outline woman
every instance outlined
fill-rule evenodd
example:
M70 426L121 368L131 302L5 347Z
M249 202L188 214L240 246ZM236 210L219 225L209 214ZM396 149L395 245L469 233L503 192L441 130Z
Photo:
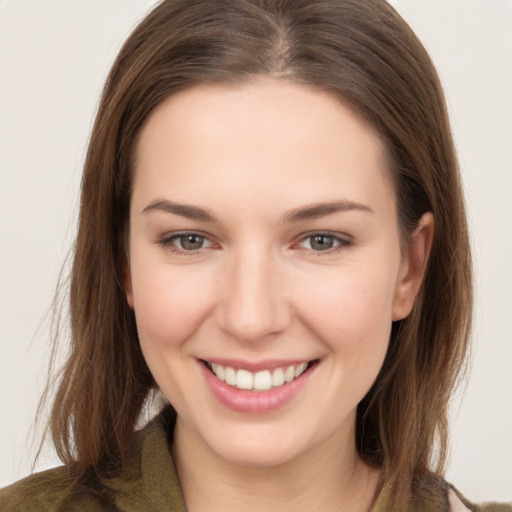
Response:
M258 510L435 510L473 508L442 480L446 446L446 407L467 351L471 303L470 257L462 195L444 102L437 76L420 42L384 1L172 1L162 2L134 31L119 54L108 79L91 138L82 184L81 211L71 281L72 352L62 374L51 418L52 435L65 467L31 477L1 492L0 504L11 510L239 510L241 506ZM132 434L145 402L156 388L171 402L145 430Z

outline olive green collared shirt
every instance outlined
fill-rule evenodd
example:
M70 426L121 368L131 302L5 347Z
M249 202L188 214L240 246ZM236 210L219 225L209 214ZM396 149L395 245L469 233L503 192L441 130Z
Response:
M101 512L105 511L120 512L186 512L183 496L172 457L169 450L165 429L161 417L158 416L143 429L134 434L128 453L125 469L120 477L110 479L102 491L96 491L84 486L72 484L65 467L60 467L34 474L0 491L0 512ZM488 505L484 507L475 507L466 502L471 508L465 510L475 510L489 512L512 512L512 505ZM384 512L385 490L382 490L371 512ZM448 501L446 506L442 512L449 511Z

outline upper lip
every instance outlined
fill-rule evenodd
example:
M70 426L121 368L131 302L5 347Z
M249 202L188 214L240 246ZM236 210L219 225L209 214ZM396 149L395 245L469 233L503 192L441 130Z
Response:
M250 361L238 359L232 359L218 358L203 358L202 360L208 363L218 364L226 367L230 367L234 369L243 369L252 372L256 372L264 370L273 370L277 368L286 368L293 365L298 365L302 363L309 363L317 359L306 358L304 359L269 359L258 361Z

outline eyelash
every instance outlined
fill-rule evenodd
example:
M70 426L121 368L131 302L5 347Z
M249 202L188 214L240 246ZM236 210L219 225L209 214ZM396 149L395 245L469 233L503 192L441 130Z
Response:
M321 256L338 252L353 246L355 242L347 237L342 237L331 232L316 232L316 231L301 235L297 242L293 242L293 246L307 251L316 256ZM201 247L195 250L187 250L179 247L174 243L183 237L194 236L210 242L212 247L216 244L210 241L207 235L197 231L184 231L167 236L156 241L156 243L166 250L168 250L176 254L185 255L193 255L202 254L203 249L207 249L211 246L206 247ZM323 237L332 239L335 245L329 249L316 251L311 248L300 247L301 244L315 237Z
M191 255L199 254L202 250L208 247L202 247L196 250L188 250L181 248L174 244L174 241L176 241L183 237L192 236L196 237L201 238L205 241L209 241L208 236L200 232L194 231L183 231L162 238L157 241L158 245L165 249L170 251L176 254ZM210 243L214 245L211 241Z
M293 245L298 245L303 243L315 237L323 237L332 239L335 245L329 249L316 251L311 248L302 248L319 257L336 253L349 248L354 245L354 241L347 236L342 236L331 232L321 231L319 232L312 232L301 235L298 243Z

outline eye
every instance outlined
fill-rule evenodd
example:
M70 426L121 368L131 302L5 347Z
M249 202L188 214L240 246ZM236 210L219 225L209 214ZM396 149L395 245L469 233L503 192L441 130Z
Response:
M332 252L352 245L351 241L329 233L315 233L309 235L302 239L298 245L299 247L317 252Z
M206 240L203 236L195 234L187 234L176 237L174 241L178 244L181 249L188 251L192 251L197 250L203 248Z
M161 246L173 250L174 252L187 253L195 252L213 246L213 243L205 236L201 234L193 232L189 232L185 233L178 233L158 241Z

